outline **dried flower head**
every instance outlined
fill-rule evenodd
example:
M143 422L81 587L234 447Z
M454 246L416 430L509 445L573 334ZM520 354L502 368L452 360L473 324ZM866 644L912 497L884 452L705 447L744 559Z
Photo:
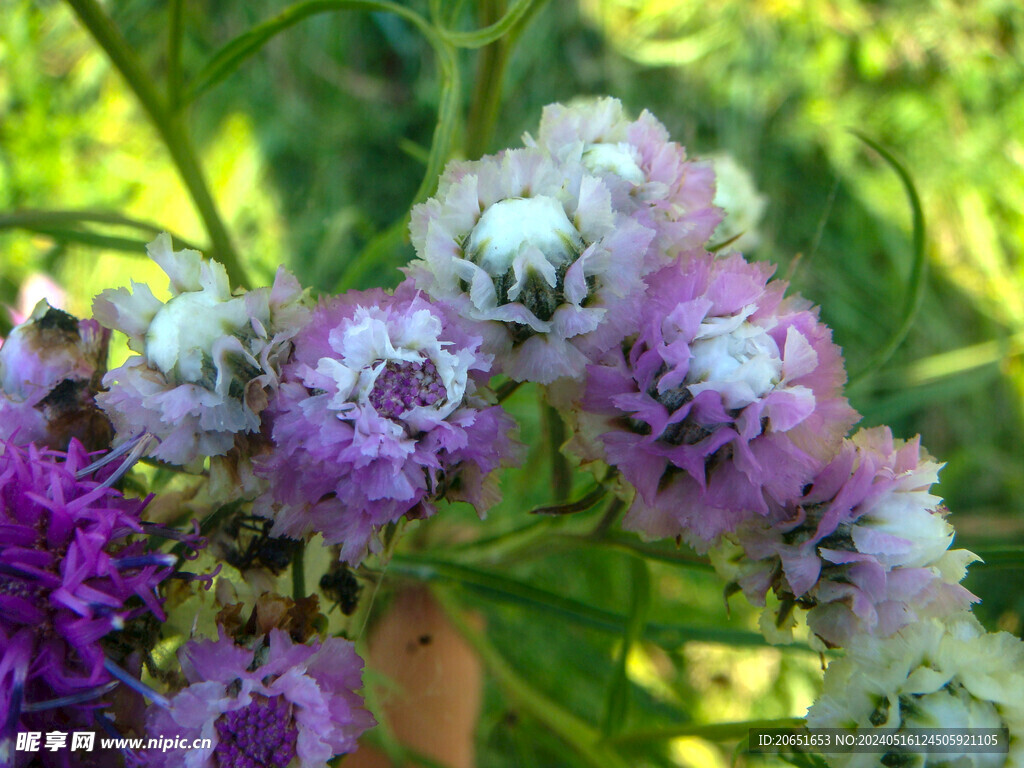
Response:
M41 300L27 319L13 330L0 347L0 437L23 445L31 442L61 450L66 449L71 439L76 438L92 450L109 446L111 426L93 401L105 371L109 333L93 320L79 320Z

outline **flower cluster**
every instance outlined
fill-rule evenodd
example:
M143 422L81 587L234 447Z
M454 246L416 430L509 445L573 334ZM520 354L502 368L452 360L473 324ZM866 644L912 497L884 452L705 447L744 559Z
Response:
M171 574L174 558L146 552L143 541L128 541L131 534L143 531L139 516L144 503L126 498L92 478L77 479L76 474L89 462L79 443L73 442L66 454L0 441L0 722L5 730L0 735L0 758L18 728L45 720L52 704L66 710L97 705L96 700L109 691L113 681L100 640L133 619L150 613L163 620L158 585Z
M171 299L161 303L145 284L133 284L134 294L123 288L104 291L94 302L95 317L105 326L126 333L130 348L139 354L108 373L103 382L111 389L97 398L112 419L120 441L146 433L160 440L151 455L166 462L198 468L204 458L225 455L234 447L237 436L259 431L261 413L276 389L280 368L290 349L290 339L306 319L299 284L282 267L271 288L233 295L223 265L202 259L196 250L173 251L169 235L163 234L147 248L150 256L170 276Z
M103 291L94 301L95 319L80 321L42 302L0 349L0 767L10 765L15 730L103 718L121 681L154 701L145 722L118 711L117 728L175 740L209 739L210 747L129 755L129 762L192 768L314 768L355 749L360 735L375 723L358 696L363 664L348 641L328 636L317 595L306 595L303 547L316 534L338 555L319 583L347 617L359 607L363 559L394 539L400 520L431 517L444 501L468 501L482 517L498 498L495 469L518 458L513 419L497 403L522 382L533 382L575 430L565 448L586 462L604 462L630 505L621 525L646 537L686 540L755 605L764 606L761 626L769 640L790 640L801 607L816 647L850 650L829 668L823 696L810 712L811 725L1009 727L1012 765L1022 765L1024 645L1007 635L986 635L967 611L976 598L960 583L975 555L952 547L953 529L933 489L940 467L915 440L898 441L885 426L848 434L859 416L846 400L843 358L817 308L772 277L774 269L708 243L721 238L750 243L764 202L742 178L737 187L750 216L724 220L714 202L732 200L710 164L693 162L651 114L631 120L615 98L548 106L525 146L445 168L436 195L411 211L411 240L417 254L398 289L354 291L313 301L283 266L270 287L232 292L224 266L158 236L147 251L170 278L170 298L160 302L145 284ZM156 530L140 518L147 501L127 499L113 487L144 452L181 470L148 512L181 521L185 504L210 505L204 524L219 544L220 559L243 573L255 607L246 621L231 582L217 583L219 640L189 640L178 649L181 673L156 662L166 589L179 557L149 549L136 535ZM134 356L104 376L109 330L123 331ZM167 700L119 667L125 658L171 690ZM277 577L291 566L293 600L277 595ZM136 619L144 640L111 635ZM989 766L988 757L964 754L956 765ZM195 544L197 537L161 527L160 534ZM511 379L493 391L495 374Z
M931 752L879 754L855 753L830 755L830 764L839 768L866 768L877 765L955 765L967 768L1017 768L1024 765L1024 642L1006 632L986 633L972 615L963 612L944 621L932 619L909 625L887 639L866 636L850 647L845 657L831 662L825 674L823 694L808 712L808 726L818 728L857 728L862 734L876 728L900 729L1007 728L1009 736L1008 752L942 749Z
M210 739L212 746L207 749L173 749L163 752L149 751L147 765L192 768L319 768L334 756L355 751L358 735L376 723L355 691L361 687L362 663L350 642L336 637L309 645L295 644L282 630L275 630L254 649L240 647L223 634L218 641L191 641L178 652L188 685L173 697L166 708L154 707L148 719L147 730L151 737L183 738L189 745L196 739Z
M619 102L608 99L572 108L552 107L545 112L537 142L527 136L527 149L514 149L476 161L450 164L441 178L437 195L413 210L412 239L420 258L409 267L409 276L435 299L452 305L463 317L480 324L485 351L496 355L496 367L513 379L547 384L563 377L580 379L588 362L615 345L636 326L646 287L642 277L672 259L671 248L702 243L718 222L710 169L687 162L681 147L668 141L666 129L647 113L632 124L624 119Z
M11 440L20 445L32 443L64 450L73 437L94 450L105 447L110 443L111 427L105 416L97 409L94 399L105 371L109 333L94 320L78 320L41 299L29 317L14 329L0 348L0 439Z
M587 369L577 447L590 459L602 454L638 490L625 524L650 536L682 536L701 549L751 516L767 515L770 503L781 504L798 496L803 485L827 462L856 416L841 393L845 378L840 355L815 310L799 298L783 298L786 283L768 280L770 269L733 255L717 259L710 254L696 254L653 274L638 332Z
M257 463L257 472L270 480L270 490L256 501L255 512L275 520L274 535L299 537L316 530L331 544L342 544L341 558L357 563L372 543L375 530L406 515L422 517L432 514L434 501L443 497L467 499L484 512L491 500L483 478L513 452L508 434L513 424L499 406L488 405L478 388L490 366L490 357L479 352L480 338L469 334L457 315L421 297L408 283L391 295L379 290L346 294L317 308L308 326L296 337L294 359L285 369L281 390L271 409L274 451Z
M929 492L940 466L921 450L918 440L895 441L887 427L880 427L856 433L795 503L775 507L769 516L746 523L735 533L735 542L723 545L712 560L741 587L751 602L764 606L766 591L773 590L781 601L775 612L765 615L766 630L787 633L793 623L792 610L796 605L809 610L807 620L812 632L828 646L846 646L856 634L889 635L907 624L930 615L949 615L963 610L976 598L958 583L964 578L967 565L978 558L966 550L949 550L954 534L940 499Z

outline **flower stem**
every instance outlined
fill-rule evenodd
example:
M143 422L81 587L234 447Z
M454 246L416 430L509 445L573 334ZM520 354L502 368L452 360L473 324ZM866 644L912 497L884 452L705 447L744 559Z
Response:
M203 222L211 241L213 256L224 265L232 282L243 287L250 287L250 283L211 195L181 115L173 116L137 57L111 19L95 0L66 0L96 41L101 46L136 96L164 142Z
M477 72L468 116L465 145L465 155L470 158L477 158L485 153L494 130L501 99L504 75L511 48L509 38L504 36L479 50ZM483 0L479 5L479 19L481 27L485 27L501 18L505 9L505 0Z

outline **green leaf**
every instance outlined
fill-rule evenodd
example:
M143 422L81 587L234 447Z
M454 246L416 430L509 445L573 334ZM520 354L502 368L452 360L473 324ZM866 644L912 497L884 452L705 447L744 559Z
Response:
M628 657L634 645L641 639L649 611L651 600L650 577L646 561L637 557L630 557L632 587L630 609L622 642L616 658L615 670L608 690L602 732L606 737L618 732L626 719L629 705L630 684L627 672Z
M623 634L628 624L628 617L497 574L423 555L395 554L389 565L390 575L402 575L423 581L453 583L483 597L519 606L613 634ZM737 629L648 622L643 628L642 638L665 648L677 648L689 641L716 642L735 646L762 647L770 644L758 633ZM806 646L794 644L786 647L806 650Z
M924 295L926 267L927 263L925 245L926 234L924 215L919 196L913 181L905 166L884 147L857 130L850 130L854 135L879 154L896 173L902 182L912 211L913 243L913 260L904 298L903 309L900 322L888 341L868 362L862 369L850 375L849 384L853 384L883 366L900 346L913 325Z
M168 229L157 224L125 216L115 212L96 210L24 209L0 215L0 230L9 228L26 230L49 235L55 239L72 241L144 254L146 245L152 238ZM102 234L83 227L87 224L96 224L130 228L146 235L147 241ZM172 233L175 246L201 250L198 246Z
M318 14L341 11L360 11L393 13L407 20L419 29L435 49L440 48L440 42L432 25L417 13L397 3L384 0L308 0L287 7L276 16L246 31L222 47L195 77L180 102L180 107L190 103L231 74L247 59L256 53L275 36L305 19Z
M537 507L531 510L529 514L551 516L560 516L578 513L588 510L598 503L609 492L605 484L599 484L575 501L557 505Z

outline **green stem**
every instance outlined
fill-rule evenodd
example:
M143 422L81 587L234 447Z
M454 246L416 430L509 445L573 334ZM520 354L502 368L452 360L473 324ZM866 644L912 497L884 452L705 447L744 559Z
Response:
M104 50L136 96L164 142L203 222L211 241L213 254L225 267L232 283L249 288L250 283L216 207L181 116L173 116L138 59L113 22L95 0L66 0L96 41Z
M805 725L805 719L796 717L773 720L755 720L727 723L706 724L702 725L689 723L659 727L615 735L606 739L607 743L620 745L671 740L680 737L693 736L713 741L729 741L745 738L751 729L776 728L796 728Z
M179 104L182 80L181 69L182 21L184 0L170 0L168 9L169 21L168 27L167 74L167 102L171 112L175 112Z
M307 596L305 581L305 567L304 563L305 543L304 541L301 546L296 550L292 560L292 596L295 601L303 599Z
M590 724L563 708L534 688L518 674L484 635L471 628L452 598L443 590L435 589L434 593L449 619L457 631L473 648L498 685L526 711L541 722L570 746L591 765L597 768L628 768L622 758L600 743L600 734Z
M496 123L500 104L505 71L510 51L509 38L504 36L479 50L477 71L467 123L465 150L467 158L478 158L486 152ZM505 10L503 0L483 0L479 6L479 17L481 28L492 24L501 18Z
M852 387L883 366L900 346L912 327L923 300L927 262L925 245L926 241L925 221L920 199L912 178L906 168L885 148L859 131L851 130L854 135L880 155L898 176L905 190L912 211L912 229L913 257L910 274L905 292L903 310L899 324L884 347L877 352L864 367L849 376L848 385Z
M553 498L556 504L563 504L569 497L572 485L572 472L567 459L561 452L561 447L566 440L566 431L564 422L559 411L547 403L543 403L543 420L551 462L551 474Z

